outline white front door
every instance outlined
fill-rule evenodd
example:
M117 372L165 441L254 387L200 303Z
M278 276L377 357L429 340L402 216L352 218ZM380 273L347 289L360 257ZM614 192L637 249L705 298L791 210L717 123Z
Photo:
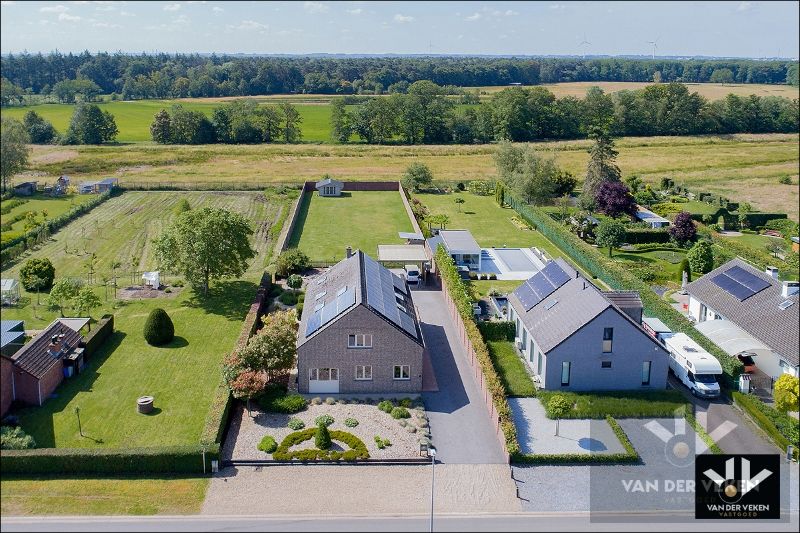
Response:
M329 393L334 394L339 393L339 373L337 368L313 368L309 370L309 393Z

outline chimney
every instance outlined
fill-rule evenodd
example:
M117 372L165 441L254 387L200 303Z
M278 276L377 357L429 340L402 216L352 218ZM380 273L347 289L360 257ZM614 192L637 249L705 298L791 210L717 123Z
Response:
M767 266L765 270L765 273L770 276L774 279L779 279L779 271L777 267L771 266Z
M787 298L800 292L800 282L796 281L784 281L782 285L782 290L781 294L783 298Z
M352 248L349 244L346 248L346 252L345 257L348 258L352 256L353 255Z

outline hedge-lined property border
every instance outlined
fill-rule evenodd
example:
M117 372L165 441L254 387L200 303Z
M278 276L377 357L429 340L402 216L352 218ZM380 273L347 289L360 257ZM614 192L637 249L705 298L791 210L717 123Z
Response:
M694 416L693 414L686 410L684 416L687 422L706 445L713 454L723 454L724 452L700 424Z
M606 415L605 419L624 448L625 452L609 454L590 453L586 454L573 453L565 454L531 454L517 453L512 456L513 463L529 464L628 464L641 462L641 457L633 446L625 432L614 418Z
M95 327L86 335L85 342L85 354L87 358L91 357L105 342L112 333L113 335L114 321L114 314L105 314L98 322Z
M765 404L757 398L734 391L732 394L734 404L750 416L767 434L776 445L785 452L788 445L792 444L794 447L793 456L796 461L800 454L800 441L791 442L787 435L782 432L769 417L766 412L773 408ZM777 416L786 417L786 423L791 425L792 419L787 414L778 412L775 409ZM794 419L795 424L799 423Z

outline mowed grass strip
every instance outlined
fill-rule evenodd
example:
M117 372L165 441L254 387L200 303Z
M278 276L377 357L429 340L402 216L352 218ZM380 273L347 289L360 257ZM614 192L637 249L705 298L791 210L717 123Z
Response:
M398 191L353 191L344 193L339 197L322 197L316 192L306 195L299 209L297 225L289 241L289 247L300 249L314 261L337 261L344 258L346 246L351 246L353 250L359 249L377 259L377 248L379 244L404 244L403 240L399 238L398 232L412 232L413 228Z
M75 207L96 197L94 194L74 194L57 197L53 197L43 194L36 194L30 197L18 197L14 200L28 200L21 204L11 209L8 214L1 215L4 220L9 220L16 215L30 211L34 213L39 221L43 220L42 211L47 211L47 219L53 219L66 213ZM25 223L23 219L12 224L10 232L20 232L24 231ZM8 200L4 200L0 205L8 202Z
M0 512L5 517L15 516L46 515L66 516L72 515L184 515L199 513L209 482L209 478L183 478L166 475L155 478L126 477L114 478L72 477L38 477L27 479L4 477L0 482L0 490L3 496L0 500Z
M557 395L563 396L573 404L573 409L561 418L574 419L602 419L608 416L619 418L658 417L671 418L676 416L683 417L683 410L689 406L684 396L678 390L663 390L642 392L632 391L617 391L590 393L540 390L536 393L545 407L552 396Z
M536 396L536 388L522 361L517 353L513 343L506 341L493 341L487 343L489 348L490 357L499 375L508 397L525 397Z

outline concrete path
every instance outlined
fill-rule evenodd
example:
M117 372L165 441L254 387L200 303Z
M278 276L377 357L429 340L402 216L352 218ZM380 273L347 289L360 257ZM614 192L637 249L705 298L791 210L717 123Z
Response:
M548 418L540 400L536 398L509 398L519 443L523 453L546 454L605 454L622 453L626 451L606 420L570 419L558 421L558 435L556 435L556 421Z
M439 392L424 392L423 396L430 424L433 444L437 450L437 459L444 463L468 463L475 464L504 463L506 459L503 452L466 354L459 340L442 293L435 290L416 290L413 296L421 316L422 326L439 388Z

